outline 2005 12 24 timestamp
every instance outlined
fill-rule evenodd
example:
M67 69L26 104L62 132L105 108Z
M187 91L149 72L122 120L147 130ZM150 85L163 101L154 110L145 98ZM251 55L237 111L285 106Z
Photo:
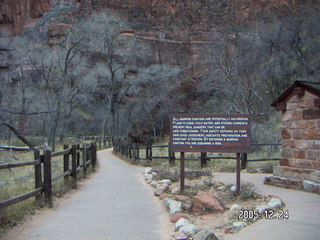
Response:
M271 209L265 211L261 213L259 211L251 209L243 209L239 211L238 219L245 220L256 220L264 218L270 220L282 220L289 219L289 211L287 210L283 210L275 211Z

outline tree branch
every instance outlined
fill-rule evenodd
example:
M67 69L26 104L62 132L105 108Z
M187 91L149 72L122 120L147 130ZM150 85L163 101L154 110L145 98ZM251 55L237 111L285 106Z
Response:
M10 124L6 122L2 121L1 123L10 129L18 138L30 148L32 149L35 148L35 145L28 140L14 127Z

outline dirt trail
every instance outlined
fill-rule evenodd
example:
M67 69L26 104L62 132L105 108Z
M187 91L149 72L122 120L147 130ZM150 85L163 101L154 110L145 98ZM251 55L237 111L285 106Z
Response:
M152 191L144 182L142 178L142 174L143 168L130 165L120 160L112 154L111 149L98 152L98 158L100 165L98 172L91 175L89 180L85 181L75 192L64 197L64 200L53 209L47 210L33 217L33 220L14 230L14 232L5 237L5 240L99 240L165 240L169 238L172 227L168 222L168 216L160 202L154 197Z

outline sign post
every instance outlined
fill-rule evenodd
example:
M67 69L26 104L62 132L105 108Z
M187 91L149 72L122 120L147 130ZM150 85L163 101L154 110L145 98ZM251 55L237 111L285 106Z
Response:
M181 193L184 192L184 188L185 172L185 154L186 153L182 152L179 154L181 155L180 170L180 191Z
M240 172L241 166L240 157L240 153L247 153L251 151L251 127L250 116L246 114L173 114L170 118L170 128L171 132L170 137L170 148L172 152L181 152L180 191L183 192L184 188L184 172L185 152L214 152L237 153L237 194L240 190Z

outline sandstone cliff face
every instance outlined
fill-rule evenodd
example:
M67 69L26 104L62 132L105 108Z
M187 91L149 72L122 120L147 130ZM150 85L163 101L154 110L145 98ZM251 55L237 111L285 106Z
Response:
M26 25L33 22L41 17L53 7L63 5L75 5L79 2L76 0L0 0L0 28L5 28L9 31L13 32L15 34L20 33Z

